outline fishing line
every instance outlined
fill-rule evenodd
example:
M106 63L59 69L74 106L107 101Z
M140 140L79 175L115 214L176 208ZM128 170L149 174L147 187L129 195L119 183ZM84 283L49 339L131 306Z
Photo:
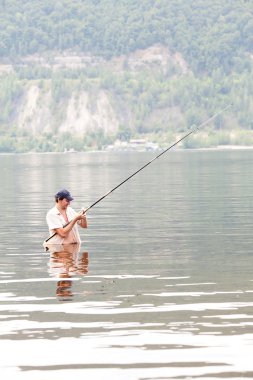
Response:
M121 186L148 166L153 162L159 158L178 144L188 137L201 129L213 120L219 115L226 111L226 110L232 106L232 104L227 105L227 106L216 113L200 124L185 135L164 150L150 161L144 165L124 180L116 186L101 197L87 208L88 209L83 210L83 214L85 213L96 205L104 199ZM46 243L58 233L55 233L45 240ZM69 223L67 223L62 227L66 227Z

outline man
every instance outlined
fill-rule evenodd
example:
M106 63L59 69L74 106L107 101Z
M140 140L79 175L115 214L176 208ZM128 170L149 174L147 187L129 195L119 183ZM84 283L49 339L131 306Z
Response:
M54 207L48 211L46 218L49 229L50 236L55 235L49 240L48 240L47 244L67 244L80 243L81 241L78 229L77 224L83 228L87 228L87 221L86 216L83 211L78 213L74 211L74 209L70 207L70 203L73 199L69 191L64 189L58 192L55 196L55 201L56 203Z

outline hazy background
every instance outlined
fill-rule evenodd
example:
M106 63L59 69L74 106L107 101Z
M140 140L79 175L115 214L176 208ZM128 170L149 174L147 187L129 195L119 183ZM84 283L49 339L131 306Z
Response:
M0 151L5 152L88 150L102 149L117 139L127 141L131 138L144 138L165 146L192 125L199 124L209 116L228 104L233 103L233 107L213 121L209 129L184 141L183 147L214 147L218 145L252 145L252 107L253 91L252 52L253 40L252 1L234 0L223 1L219 0L145 0L136 2L132 0L72 1L0 0Z

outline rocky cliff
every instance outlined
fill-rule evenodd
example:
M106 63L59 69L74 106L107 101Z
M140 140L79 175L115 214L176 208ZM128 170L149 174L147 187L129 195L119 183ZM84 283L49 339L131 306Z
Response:
M36 68L38 73L47 69L54 77L59 73L64 73L58 81L65 80L64 76L68 70L79 75L83 72L85 75L92 70L109 73L109 78L107 82L113 81L116 76L124 76L127 71L134 78L135 74L139 75L145 70L166 72L168 65L174 65L182 76L188 73L187 65L179 53L171 54L165 46L156 45L144 50L139 50L127 56L122 56L107 60L98 57L70 54L57 55L52 53L48 56L27 56L14 65L0 64L0 76L26 70L26 77L22 82L22 95L15 100L14 110L11 115L10 123L15 126L19 132L25 131L34 135L47 133L60 134L66 132L74 133L78 136L83 136L91 131L95 133L100 130L106 135L113 135L123 126L131 129L136 127L130 104L114 90L113 84L109 84L110 89L106 91L106 86L97 85L96 80L90 80L88 85L81 88L71 87L64 95L60 94L56 102L53 82L52 78L40 78L34 74L29 81L29 73ZM130 85L140 86L137 79ZM150 116L150 120L158 115Z

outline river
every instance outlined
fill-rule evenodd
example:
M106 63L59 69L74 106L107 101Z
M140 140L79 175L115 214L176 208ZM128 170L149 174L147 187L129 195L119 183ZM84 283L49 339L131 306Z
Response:
M253 150L226 150L200 151L172 150L116 190L88 212L89 229L80 231L83 244L64 250L54 249L47 251L41 246L48 233L45 219L46 211L54 205L54 193L65 186L75 198L71 206L77 210L90 205L139 168L154 157L153 153L127 152L108 152L48 154L0 155L1 198L0 311L1 360L0 371L2 379L29 380L69 379L130 380L253 378L253 259L252 248L253 204L252 200L253 178L252 172Z

